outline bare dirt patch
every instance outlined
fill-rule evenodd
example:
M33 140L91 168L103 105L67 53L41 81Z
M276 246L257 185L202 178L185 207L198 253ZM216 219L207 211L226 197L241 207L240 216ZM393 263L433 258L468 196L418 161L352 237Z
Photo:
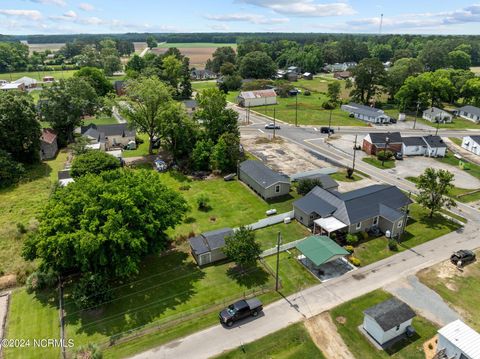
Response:
M290 175L305 171L314 170L319 168L332 167L332 165L324 161L320 160L299 146L281 139L271 140L266 136L247 135L242 137L241 141L244 148L258 158L265 162L268 166L277 171Z
M438 338L437 334L436 336L435 336L431 339L427 341L423 344L423 347L425 355L425 359L433 359L436 353L437 344Z
M354 359L354 357L338 333L337 329L328 312L325 312L306 321L305 326L314 342L328 359Z
M2 290L16 286L16 275L12 274L8 274L10 275L7 275L0 277L0 290Z
M341 324L345 324L347 320L345 317L341 316L340 316L336 318L336 321Z
M181 48L179 49L182 54L190 59L190 66L198 68L204 68L206 63L208 59L210 59L213 53L217 48L213 47L202 48L198 47L197 48ZM156 54L163 54L169 49L165 48L156 48L151 51Z

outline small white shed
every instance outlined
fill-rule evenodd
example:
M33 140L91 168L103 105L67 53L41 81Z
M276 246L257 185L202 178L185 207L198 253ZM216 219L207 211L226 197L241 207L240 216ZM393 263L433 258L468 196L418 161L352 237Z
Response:
M411 327L413 318L416 316L415 312L405 303L396 298L392 298L365 310L364 313L364 317L363 328L376 342L382 345L406 333L407 328Z
M244 91L239 94L238 99L238 103L240 106L247 107L274 105L277 103L277 96L276 92L272 89L266 90Z
M442 354L447 358L464 359L475 359L480 358L480 334L460 320L455 321L450 323L442 328L438 332L438 336L437 353Z
M466 136L462 138L462 143L461 147L475 154L480 156L480 136Z

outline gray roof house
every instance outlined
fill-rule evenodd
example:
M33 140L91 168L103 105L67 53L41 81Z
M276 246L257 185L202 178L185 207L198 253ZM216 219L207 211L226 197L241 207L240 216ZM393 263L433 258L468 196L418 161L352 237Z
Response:
M438 108L436 107L432 107L427 109L423 112L423 114L422 118L431 122L438 123L451 123L453 119L453 115L446 111Z
M413 318L416 318L416 313L405 303L394 297L369 308L364 311L364 317L363 328L367 333L371 337L379 344L385 347L389 347L388 343L405 334L411 327Z
M122 148L128 145L130 141L135 141L136 131L130 128L126 122L121 124L99 125L91 124L87 126L82 126L80 130L81 135L87 138L92 143L101 143L101 150L108 150L112 148Z
M371 107L351 102L351 103L340 106L342 110L348 112L350 116L351 116L364 121L378 124L389 123L391 122L391 118L385 114L383 110L378 109L374 107Z
M475 122L480 122L480 108L474 106L468 105L467 105L458 109L456 112L459 116L465 119Z
M238 174L238 178L247 185L255 192L264 199L266 200L287 195L290 191L290 180L288 176L274 171L265 165L261 161L251 160L247 160L239 164Z
M313 179L318 180L321 184L322 188L330 191L334 190L335 191L338 189L339 185L336 181L332 179L329 175L325 174L311 174L313 175L308 175L301 178L300 181L306 179Z
M403 136L402 153L405 156L410 156L419 155L431 157L443 157L446 155L447 147L441 136L428 135L426 136L404 137Z
M405 215L404 208L412 202L404 193L395 186L387 185L374 185L348 192L342 193L335 191L328 191L317 186L305 196L293 203L295 218L301 223L308 227L313 227L314 233L329 234L338 231L352 233L369 230L373 227L377 227L384 233L388 233L393 237L397 236L402 232Z
M206 232L194 237L190 238L189 241L191 252L198 265L206 265L226 258L226 257L222 250L225 245L225 238L232 235L235 232L230 228L222 228L214 231Z

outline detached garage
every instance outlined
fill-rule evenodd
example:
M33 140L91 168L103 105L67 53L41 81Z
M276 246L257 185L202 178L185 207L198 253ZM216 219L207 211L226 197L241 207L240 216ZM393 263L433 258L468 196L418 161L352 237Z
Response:
M277 104L277 96L276 92L272 89L267 90L245 91L241 92L237 99L238 104L243 107L251 107L262 106L273 105Z
M226 257L222 250L225 245L225 238L229 236L233 235L234 231L230 227L203 233L198 236L190 238L189 241L191 252L199 266L209 264L226 258Z

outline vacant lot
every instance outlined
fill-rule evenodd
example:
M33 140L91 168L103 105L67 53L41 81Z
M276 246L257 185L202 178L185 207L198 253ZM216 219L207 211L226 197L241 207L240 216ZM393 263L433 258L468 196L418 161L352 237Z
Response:
M422 346L424 342L432 338L436 333L437 329L434 324L419 316L413 319L413 327L415 328L416 334L411 338L400 341L387 351L381 351L376 349L363 334L359 331L358 326L363 323L363 311L370 307L379 303L392 297L391 295L379 290L365 295L345 303L337 307L330 311L331 317L336 326L339 333L350 350L358 359L372 358L424 359L425 357Z
M478 261L473 264L467 266L461 270L457 269L449 260L422 271L417 275L421 282L425 284L435 291L467 321L467 323L480 332L480 308L478 304L478 299L480 296L480 262ZM480 253L477 251L477 258Z
M302 323L298 323L271 334L265 337L236 349L225 353L216 357L218 359L229 359L252 358L260 359L281 358L310 358L323 359L324 357L320 350L316 347L307 331Z
M44 76L53 76L56 80L65 79L71 78L76 71L77 70L59 70L55 71L46 71L24 72L20 72L4 73L0 74L0 78L9 81L14 81L19 79L23 77L28 77L36 79L38 81L42 81Z
M64 45L65 47L65 43L52 43L48 44L28 44L28 48L31 55L34 51L39 52L45 52L43 51L49 50L53 52L59 51Z
M397 246L399 252L409 249L456 230L461 226L457 224L449 221L439 214L434 215L432 219L428 217L428 211L416 203L410 206L409 220L404 233L401 244ZM378 238L372 239L360 244L355 248L354 255L360 259L362 266L375 262L388 257L398 252L392 251L388 248L388 239L383 236Z
M57 179L57 171L63 168L67 155L65 152L60 152L56 159L27 167L27 175L24 181L17 186L12 187L0 190L0 270L4 270L5 274L12 273L23 270L27 265L20 255L23 244L24 235L20 234L17 226L21 225L25 226L28 230L36 228L36 217L42 209L50 194Z

